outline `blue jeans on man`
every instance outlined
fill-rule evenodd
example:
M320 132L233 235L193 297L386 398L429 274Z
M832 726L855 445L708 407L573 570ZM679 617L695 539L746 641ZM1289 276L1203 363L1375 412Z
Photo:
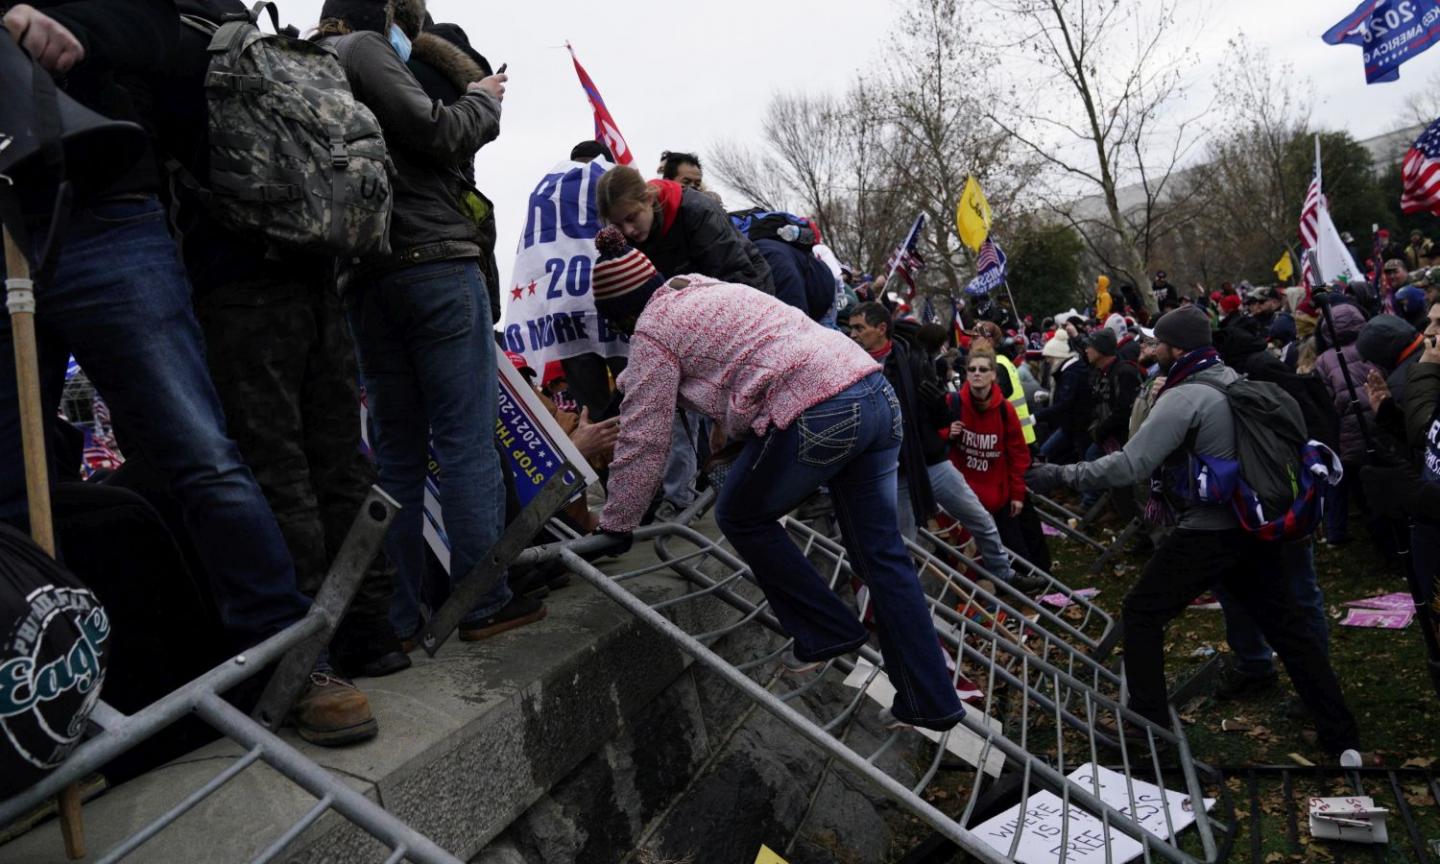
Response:
M502 468L494 444L497 413L496 351L485 284L475 259L452 259L416 265L352 285L345 296L345 305L367 391L381 487L401 505L384 545L399 574L390 618L398 636L405 639L419 630L426 561L422 524L425 483L432 443L439 465L438 501L450 549L451 584L462 580L499 538L505 517ZM493 615L512 599L508 585L503 579L461 623L468 623Z
M897 692L891 712L905 723L936 729L949 729L964 715L913 565L906 552L896 520L896 479L901 432L899 404L879 370L845 391L808 409L789 426L750 440L731 467L715 511L722 532L749 566L783 629L795 639L794 655L801 660L824 660L857 650L870 636L853 608L844 603L792 540L778 520L824 484L828 484L854 573L869 587L885 669Z
M985 508L958 469L948 460L926 467L935 501L944 512L957 521L974 537L980 552L981 562L993 577L1009 583L1014 576L1009 557L993 517ZM917 525L907 483L901 478L897 488L897 508L901 532L907 539L914 540L917 535Z
M60 403L68 354L73 354L106 401L124 447L143 453L165 478L184 515L186 526L211 580L224 625L236 641L252 644L301 618L310 601L298 591L292 559L265 498L226 431L223 412L205 363L203 338L193 310L190 286L166 227L164 211L154 197L99 203L72 216L52 277L36 288L42 409L49 418ZM0 520L25 525L27 512L11 329L8 317L0 316L0 466ZM51 477L58 477L56 464L50 461Z
M1223 587L1216 585L1215 594L1221 604L1226 626L1226 638L1234 656L1234 671L1243 678L1268 677L1275 674L1272 651L1255 620L1241 604L1237 603ZM1326 656L1329 651L1328 623L1322 594L1314 567L1312 540L1284 542L1282 552L1284 570L1298 607L1302 609Z

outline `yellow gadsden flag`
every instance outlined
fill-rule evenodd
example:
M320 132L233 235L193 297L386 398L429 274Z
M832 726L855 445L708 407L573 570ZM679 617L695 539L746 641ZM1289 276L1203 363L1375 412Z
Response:
M1287 249L1282 256L1272 268L1279 280L1283 281L1289 281L1292 277L1294 272L1290 253Z
M786 864L788 863L767 846L762 845L756 858L754 864Z
M971 175L967 181L957 206L956 217L957 231L962 242L973 251L977 251L988 235L992 222L992 211L977 180Z

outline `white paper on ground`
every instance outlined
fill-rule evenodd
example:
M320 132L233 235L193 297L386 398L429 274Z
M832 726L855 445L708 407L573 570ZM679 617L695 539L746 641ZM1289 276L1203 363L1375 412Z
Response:
M985 746L985 740L962 724L951 729L945 745L947 751L958 758L973 766L977 765ZM884 672L879 671L864 693L882 707L891 707L896 691ZM858 689L865 685L875 667L867 661L857 658L855 667L845 680L845 685ZM984 772L992 777L998 777L1004 765L1005 757L998 747L992 746L985 758ZM966 711L970 716L982 718L998 736L1001 732L1001 723L974 706L966 705ZM942 733L917 727L915 731L938 743Z
M1313 838L1320 839L1331 839L1367 843L1388 844L1388 832L1384 808L1376 808L1372 798L1367 796L1353 796L1349 797L1309 798L1309 827ZM1322 818L1327 815L1355 821L1367 823L1363 826L1351 825Z
M971 829L975 836L1003 855L1008 855L1017 830L1021 832L1014 859L1021 864L1050 864L1059 860L1063 846L1067 864L1106 864L1108 851L1110 861L1119 864L1142 855L1142 844L1110 824L1108 840L1102 819L1071 803L1067 828L1062 798L1043 789L1029 796L1025 804L1025 822L1021 828L1019 804ZM1191 796L1138 780L1131 781L1128 789L1124 775L1088 762L1069 774L1070 779L1093 794L1092 777L1100 782L1099 798L1123 814L1132 814L1131 795L1133 789L1135 818L1141 828L1162 839L1169 839L1171 825L1177 833L1195 821ZM1214 805L1214 799L1205 799L1204 806L1207 811ZM1166 820L1166 808L1169 812L1170 825Z

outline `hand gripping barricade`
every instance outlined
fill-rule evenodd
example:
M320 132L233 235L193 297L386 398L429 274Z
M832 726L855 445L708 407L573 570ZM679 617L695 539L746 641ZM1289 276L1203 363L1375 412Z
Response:
M919 547L911 547L931 571L927 592L943 646L951 656L956 688L968 688L968 715L948 733L898 731L881 735L882 744L862 753L864 716L887 703L891 692L879 653L864 647L856 658L836 658L799 685L789 685L775 669L788 643L742 560L729 548L688 524L714 499L708 492L673 522L642 527L635 538L654 540L660 563L608 576L581 556L605 548L607 539L576 538L526 550L515 560L523 565L558 560L826 754L831 763L860 776L973 858L990 863L1022 859L1029 844L1044 841L1059 852L1046 860L1216 862L1224 860L1233 841L1233 822L1216 818L1210 807L1229 801L1215 771L1193 760L1180 721L1172 710L1168 726L1156 725L1123 708L1124 679L1097 659L1114 627L1107 615L1074 597L1082 612L1077 623L1004 589L992 591ZM843 594L852 575L840 544L798 522L786 520L788 530ZM922 795L941 770L960 771L971 780L962 807L941 810ZM910 734L925 734L937 743L932 756L911 775L884 755ZM649 604L629 588L638 577L667 569L688 583L682 593ZM733 664L715 651L718 641L742 632L762 634L766 648ZM805 698L819 687L846 687L839 703ZM1053 588L1073 598L1074 592L1056 582Z

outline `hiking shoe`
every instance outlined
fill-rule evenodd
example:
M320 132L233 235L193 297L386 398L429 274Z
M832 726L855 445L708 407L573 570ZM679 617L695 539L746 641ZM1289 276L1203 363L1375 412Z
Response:
M514 598L499 611L485 618L470 622L462 622L458 630L460 640L470 642L482 640L545 618L548 610L543 603L532 598L520 596Z
M1266 691L1277 685L1279 678L1278 673L1272 670L1268 673L1253 675L1237 673L1230 666L1224 671L1213 695L1217 701L1224 701L1240 699Z
M893 730L910 729L914 727L910 724L897 718L890 707L886 707L879 710L877 714L877 720L883 728Z
M316 671L311 673L309 682L291 709L291 718L301 738L311 743L323 746L338 746L366 741L376 736L378 727L366 696L350 682L331 671Z
M1040 593L1050 587L1050 580L1045 577L1035 573L1031 573L1023 575L1014 574L1007 584L1016 590L1027 595Z
M787 648L782 654L780 660L786 672L793 674L802 674L810 672L823 666L826 661L807 661L799 659L795 654L792 648Z

